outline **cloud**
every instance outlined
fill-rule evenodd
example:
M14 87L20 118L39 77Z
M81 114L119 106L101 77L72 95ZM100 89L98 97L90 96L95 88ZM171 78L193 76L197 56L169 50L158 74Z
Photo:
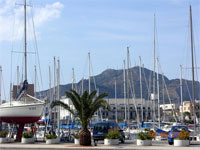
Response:
M53 5L47 5L43 8L36 9L35 13L36 12L37 12L34 18L36 19L34 19L36 26L39 26L46 22L56 18L59 18L61 13L61 9L64 7L60 2L56 2L56 3L51 4Z
M24 19L23 6L14 4L13 0L0 0L0 26L1 24L0 33L0 42L5 41L19 40L23 38ZM61 12L63 8L63 4L59 2L54 2L56 3L44 5L46 6L43 7L30 9L32 8L28 7L27 8L27 29L31 31L32 25L32 21L31 14L33 14L33 18L35 27L38 28L42 27L43 25L49 21L51 21L60 17ZM29 36L29 40L31 39Z

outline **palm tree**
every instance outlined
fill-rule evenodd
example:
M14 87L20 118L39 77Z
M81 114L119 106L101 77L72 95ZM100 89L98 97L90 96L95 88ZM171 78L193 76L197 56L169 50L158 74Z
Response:
M83 91L85 92L81 95L79 95L76 91L72 90L70 92L66 92L66 96L71 100L75 108L75 110L71 109L70 106L60 101L58 101L52 102L51 106L52 108L55 106L60 106L66 109L70 112L75 116L79 117L82 127L82 128L79 135L80 145L91 145L91 134L87 127L90 122L91 119L95 112L101 107L110 110L110 106L109 105L104 99L104 97L109 96L105 93L101 94L100 95L96 97L97 92L96 90L92 91L89 95L88 91Z

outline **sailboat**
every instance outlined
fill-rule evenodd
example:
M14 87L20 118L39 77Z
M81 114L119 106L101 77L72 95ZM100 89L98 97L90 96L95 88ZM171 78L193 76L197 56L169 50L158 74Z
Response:
M42 115L45 104L45 101L40 100L33 96L29 95L28 89L30 89L29 86L27 78L27 50L26 31L26 0L24 0L24 55L25 59L24 63L25 69L25 79L21 87L21 88L16 95L14 99L15 100L9 100L11 101L0 105L0 121L10 123L19 124L19 127L17 135L17 140L20 141L23 130L25 124L29 123L33 123L39 120L41 115Z

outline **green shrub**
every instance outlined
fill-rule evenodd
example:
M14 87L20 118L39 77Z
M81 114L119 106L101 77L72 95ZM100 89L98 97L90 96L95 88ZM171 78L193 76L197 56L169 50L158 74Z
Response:
M190 135L189 132L188 132L184 130L182 130L179 134L178 132L178 137L175 138L175 140L189 140Z
M145 129L145 131L144 132L140 132L138 135L137 139L140 140L153 140L151 139L155 138L155 136L154 132L149 129Z
M121 135L117 130L112 130L114 131L111 131L107 134L105 134L105 138L108 139L120 139Z
M24 132L22 135L23 138L32 138L33 137L33 133L31 132Z
M7 135L8 134L7 129L0 131L0 136L1 138L5 138Z
M57 137L57 136L50 133L51 134L47 134L46 137L46 139L56 139Z
M74 138L75 139L79 139L79 134L72 134L72 135Z

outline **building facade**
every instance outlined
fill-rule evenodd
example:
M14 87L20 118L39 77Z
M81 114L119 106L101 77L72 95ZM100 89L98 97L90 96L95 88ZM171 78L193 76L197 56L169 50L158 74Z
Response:
M102 119L116 120L116 116L118 121L128 120L128 116L130 119L131 120L136 120L137 118L137 113L140 121L142 117L142 108L143 110L143 120L146 120L144 121L151 119L152 115L152 101L148 101L144 99L129 99L129 103L127 99L106 99L106 100L109 104L111 108L111 111L106 110L102 108L97 111L96 114L97 115ZM70 112L61 107L60 110L60 119L64 121L65 122L64 120L68 120L68 119L72 120L73 118L73 117ZM61 99L61 101L67 104L72 108L73 108L73 106L71 100L67 98L63 98L65 99ZM142 107L143 105L143 109Z

